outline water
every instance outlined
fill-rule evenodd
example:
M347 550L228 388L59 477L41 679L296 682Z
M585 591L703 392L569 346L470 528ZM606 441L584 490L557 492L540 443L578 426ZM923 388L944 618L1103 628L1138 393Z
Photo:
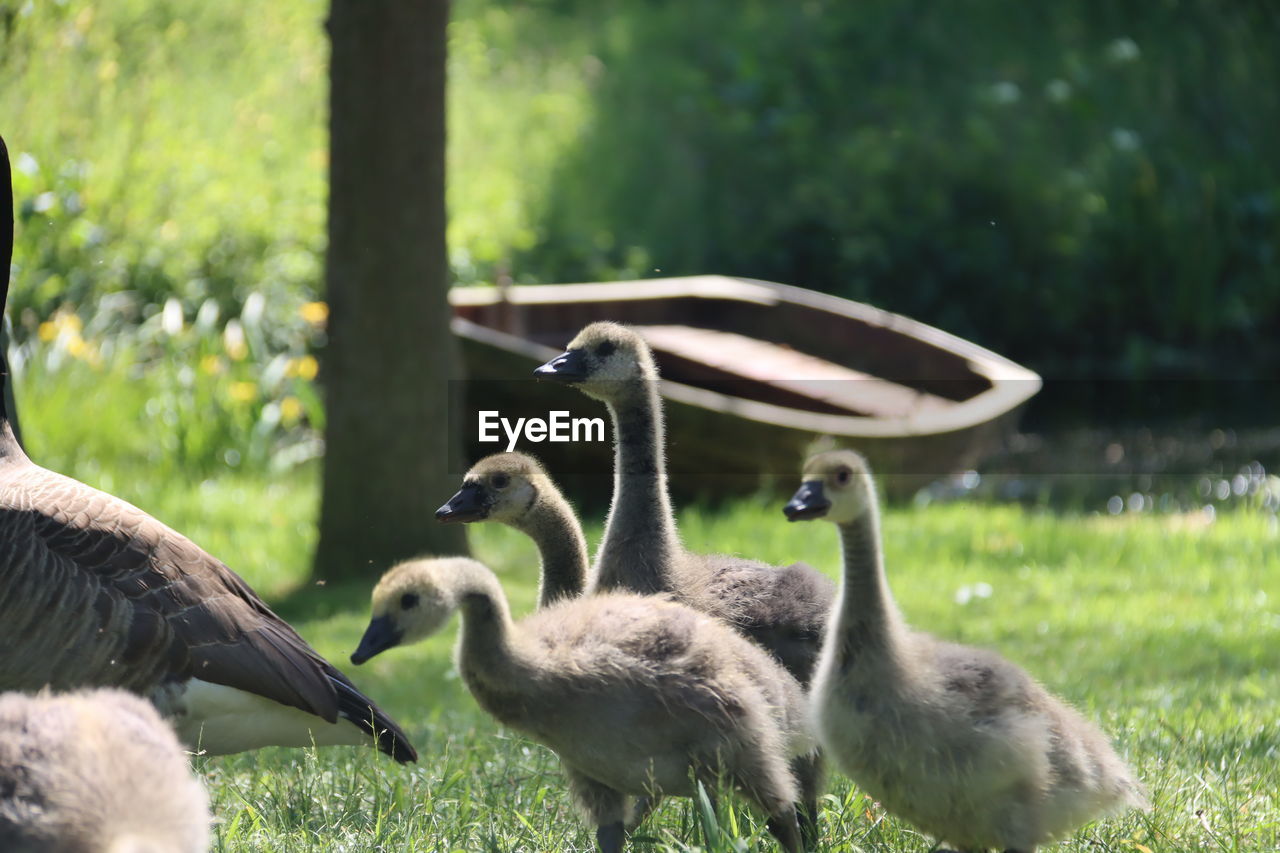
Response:
M960 473L923 489L916 499L923 503L965 497L1111 514L1204 512L1210 514L1246 507L1277 515L1280 503L1280 427L1206 428L1187 424L1158 427L1125 427L1101 429L1078 427L1024 431L1010 436L1003 451L986 460L977 470Z

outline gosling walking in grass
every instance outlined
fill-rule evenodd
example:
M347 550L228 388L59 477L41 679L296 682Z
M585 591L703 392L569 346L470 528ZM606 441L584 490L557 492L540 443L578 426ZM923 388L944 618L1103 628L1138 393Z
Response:
M613 420L615 445L614 490L604 535L596 556L594 590L624 590L643 594L669 593L690 606L727 622L766 648L802 683L808 683L820 648L824 623L835 591L831 581L803 562L781 567L738 556L697 554L687 549L680 539L667 485L662 401L658 391L658 371L650 348L638 331L609 321L589 324L569 344L566 352L534 371L538 377L574 386L584 394L605 403Z
M206 791L188 768L186 756L172 730L147 701L118 689L102 689L61 695L9 693L0 695L0 849L8 853L201 853L209 848L210 818Z
M882 565L877 503L872 478L862 456L842 449L816 455L805 464L802 485L784 509L791 522L823 517L839 526L845 569L812 690L818 738L840 768L886 809L966 853L991 849L1028 853L1094 819L1124 807L1149 808L1145 791L1097 727L1042 687L1023 670L992 652L944 642L907 627L890 593Z
M534 371L538 377L565 383L606 404L613 424L615 453L613 494L603 539L596 555L593 590L625 590L642 594L667 593L685 604L724 621L769 651L804 686L810 683L835 589L831 581L811 566L800 562L781 567L734 555L693 553L681 542L667 486L664 414L658 387L659 373L650 347L638 330L610 322L595 322L582 329L564 353ZM825 770L819 753L799 760L793 769L802 789L802 822L807 842L816 844L818 801Z
M389 570L372 593L372 620L351 660L358 664L393 646L419 641L441 629L455 608L463 613L456 660L463 679L481 707L501 722L548 746L560 756L575 801L593 827L602 853L622 851L628 798L694 794L694 780L728 779L741 794L767 814L769 829L788 853L801 850L796 808L798 793L787 759L813 750L805 698L798 683L765 652L715 620L677 603L625 593L597 594L550 605L515 623L497 579L484 565L465 557L408 561Z

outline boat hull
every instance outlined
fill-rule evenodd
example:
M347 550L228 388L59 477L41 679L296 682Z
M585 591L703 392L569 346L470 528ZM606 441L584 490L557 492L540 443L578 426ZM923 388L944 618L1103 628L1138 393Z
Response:
M605 417L604 407L570 389L532 380L532 368L559 353L581 327L598 320L613 320L637 327L651 343L662 374L667 423L667 451L672 490L679 495L743 493L774 481L788 488L814 442L822 437L865 453L890 497L905 496L938 477L973 467L1001 446L1026 401L1041 387L1038 375L981 347L915 321L854 302L785 285L715 275L621 283L500 288L455 288L451 294L468 380L454 402L455 427L465 438L471 460L507 445L478 441L478 411L494 411L511 420L565 410L569 417ZM612 461L608 443L532 444L523 440L518 447L542 457L556 477L591 492L610 488Z

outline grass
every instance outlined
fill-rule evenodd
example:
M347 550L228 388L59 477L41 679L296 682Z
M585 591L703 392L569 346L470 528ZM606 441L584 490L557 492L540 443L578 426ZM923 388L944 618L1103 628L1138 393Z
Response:
M344 661L363 628L368 589L360 586L306 586L319 487L305 440L273 443L292 394L308 409L307 387L284 369L323 342L292 316L319 291L325 169L323 1L295 0L243 9L188 0L63 0L21 5L18 36L6 43L0 107L16 160L21 225L11 313L19 342L32 342L18 391L43 385L42 395L19 400L34 457L136 502L227 560L331 659ZM1280 551L1274 517L1241 509L1207 524L1198 516L1069 516L979 503L889 510L885 530L892 584L910 621L943 637L996 647L1101 721L1152 788L1156 810L1086 827L1065 850L1240 851L1280 848ZM408 769L358 749L276 750L196 761L214 796L218 850L588 850L591 838L570 812L552 755L502 730L477 710L450 665L451 632L423 645L386 654L352 674L415 735L423 760ZM611 17L614 47L551 3L501 4L460 0L451 29L450 263L461 282L521 274L520 257L548 240L547 202L561 179L598 195L600 172L576 169L581 134L596 131L597 167L624 176L607 136L628 126L601 119L628 57L637 74L694 67L655 61L649 50L629 49L627 22ZM690 545L836 569L835 534L821 525L787 526L773 504L745 502L717 512L690 510L681 521ZM1177 186L1188 210L1233 211L1201 257L1224 257L1274 226L1275 193L1246 169L1228 172L1224 191L1158 160L1162 192ZM930 842L886 815L838 777L829 792L823 832L829 850L929 850ZM674 849L768 847L757 820L722 798L719 834L691 803L669 803L646 828L643 837ZM1083 212L1063 226L1135 222L1134 257L1178 257L1149 249L1182 245L1178 206L1112 212L1089 185L1066 193ZM534 603L533 549L514 532L472 529L474 551L499 571L518 613ZM909 160L888 195L858 192L857 212L880 204L883 222L917 221L937 182ZM649 252L615 223L574 234L586 255L626 256L618 274L669 265L674 250ZM1061 61L1078 92L1088 88L1054 50L1038 64L973 69L981 79L1020 81L1030 104ZM1232 87L1259 51L1210 51L1181 72L1198 79L1206 62L1248 106L1265 87ZM707 57L686 16L634 3L634 33L664 47L669 23ZM1213 276L1187 266L1175 316L1218 317ZM50 362L59 346L81 359L135 325L132 357L60 370ZM904 149L875 127L850 137L844 157L870 168ZM1244 285L1269 279L1242 275L1226 304L1246 346L1262 347L1246 305L1270 304ZM208 329L181 336L163 332L161 308L176 298L188 323L215 307ZM928 227L906 232L945 237L932 255L905 238L897 257L959 257L951 229ZM249 330L249 366L215 346L231 317ZM255 340L246 307L255 296L287 338ZM779 147L739 144L761 128L727 122L725 150L770 153ZM799 187L822 203L834 182L812 160ZM861 274L875 275L880 241L901 232L872 223ZM663 141L679 137L631 100L613 98ZM774 115L708 90L717 115ZM686 221L635 203L628 190L625 205L687 236ZM642 144L641 199L665 160ZM205 357L223 385L178 382ZM71 310L83 321L85 340L64 321L52 342L40 330ZM972 323L956 300L942 300L956 314L933 318L954 329ZM931 104L941 76L928 74L919 114L941 115ZM758 16L740 16L733 27L749 34L777 28ZM1081 124L1099 147L1116 145L1092 120ZM804 57L864 56L805 44ZM1186 144L1166 156L1192 170L1208 156L1181 156ZM1115 103L1153 104L1137 84ZM1264 124L1270 102L1234 112ZM269 474L285 447L302 463ZM1123 167L1116 181L1157 199ZM739 82L755 73L748 61L724 73ZM936 35L948 44L969 44L935 23ZM1106 73L1129 74L1156 64L1143 60ZM1010 147L996 134L991 144L1003 163ZM1005 108L988 105L964 113L970 120ZM1086 39L1079 50L1092 57L1105 45ZM124 374L115 365L141 360L150 365ZM1077 210L1052 196L1043 210ZM991 217L964 216L984 234ZM717 32L727 24L712 14L700 19ZM698 77L680 84L696 94L705 90ZM1138 351L1131 363L1169 357ZM1156 58L1161 38L1141 40ZM1227 75L1218 54L1239 60ZM1122 19L1101 29L1128 33ZM570 206L586 222L592 209Z
M886 511L884 529L891 584L910 622L944 637L997 648L1102 723L1151 788L1156 809L1149 815L1128 814L1086 827L1061 847L1073 851L1242 851L1280 847L1280 537L1273 517L1246 509L1220 514L1213 522L1187 515L1119 516L1067 515L989 504L957 503ZM539 745L501 729L476 708L451 665L453 629L426 643L385 654L351 673L417 740L421 762L404 768L367 749L283 750L195 760L213 795L218 851L461 850L590 850L592 838L572 813L553 756ZM154 476L124 454L118 468L97 464L45 437L76 434L56 423L58 411L24 398L27 429L37 458L68 461L67 471L134 501L228 560L328 658L344 662L366 623L368 585L306 587L319 478L313 464L274 477L237 471L195 481ZM774 501L759 499L712 511L694 508L682 514L683 535L694 548L738 552L780 562L802 558L834 574L838 564L835 532L822 524L786 525ZM838 776L830 785L823 822L825 850L929 851L932 842L883 812ZM773 849L756 817L722 797L718 831L708 831L702 810L683 800L667 804L641 835L663 850ZM536 556L529 542L510 530L483 525L471 529L474 552L497 570L518 614L534 605ZM128 432L128 418L103 428Z

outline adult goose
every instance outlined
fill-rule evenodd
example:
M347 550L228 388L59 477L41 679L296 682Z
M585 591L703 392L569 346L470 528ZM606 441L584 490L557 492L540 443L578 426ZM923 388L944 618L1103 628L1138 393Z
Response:
M788 768L788 758L811 751L807 702L797 682L765 652L718 621L682 605L650 596L611 593L561 600L515 623L496 577L483 565L466 557L414 560L389 569L372 593L372 619L352 660L358 664L388 648L422 640L441 629L455 609L463 614L456 659L462 678L481 707L498 721L550 747L560 757L576 802L595 828L602 853L621 851L628 799L695 794L694 779L709 783L722 777L768 816L770 830L789 853L800 851L796 784Z
M403 731L269 608L238 575L177 532L127 502L33 463L17 442L0 401L0 691L115 686L148 696L188 745L216 755L273 745L298 746L364 743L374 736L379 749L404 763L417 756ZM3 167L3 208L0 224L0 308L7 299L13 243L13 197L8 152L0 138ZM0 392L7 378L7 364L0 352Z
M965 851L998 850L1027 853L1104 814L1126 806L1147 808L1146 793L1099 729L1017 667L994 652L941 641L907 627L889 591L883 569L875 489L864 459L854 451L838 450L818 454L805 463L802 484L784 510L791 522L823 517L839 527L844 561L843 581L811 692L820 742L839 767L889 811Z

